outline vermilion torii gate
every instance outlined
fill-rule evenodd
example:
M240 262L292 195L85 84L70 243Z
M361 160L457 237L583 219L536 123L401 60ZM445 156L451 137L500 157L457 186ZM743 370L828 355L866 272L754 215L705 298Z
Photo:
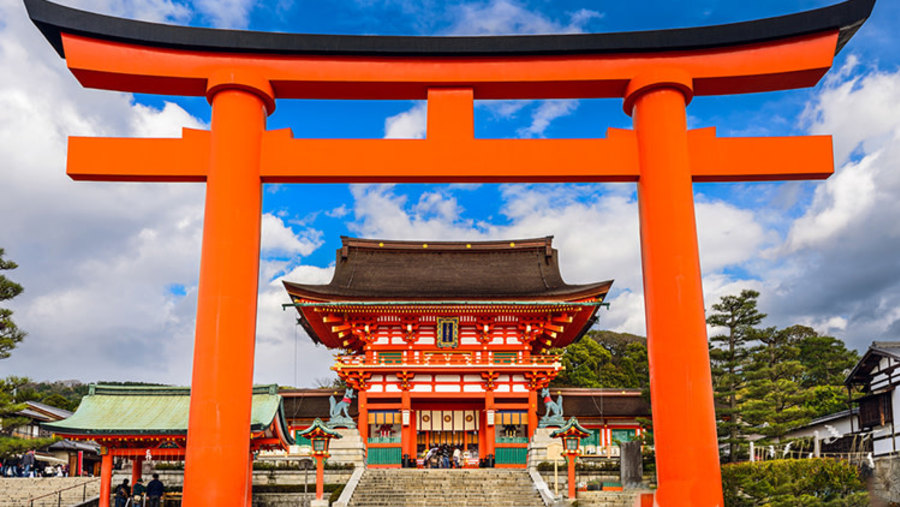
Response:
M184 494L185 505L244 505L248 496L249 426L255 331L262 183L360 182L636 182L638 187L652 401L659 483L656 500L659 505L713 506L722 504L717 443L691 182L827 178L834 170L830 136L778 138L716 138L714 129L687 130L685 108L693 96L757 92L813 86L827 72L835 55L868 17L875 0L853 0L809 12L736 24L674 30L599 34L485 37L376 37L262 33L178 27L113 18L62 7L43 0L24 0L31 17L83 86L121 91L207 97L213 108L210 131L185 130L182 139L122 139L70 138L67 172L77 180L207 182ZM334 99L428 99L427 138L422 140L295 139L289 130L266 131L265 122L279 98ZM473 99L622 98L634 130L610 129L605 139L474 139Z

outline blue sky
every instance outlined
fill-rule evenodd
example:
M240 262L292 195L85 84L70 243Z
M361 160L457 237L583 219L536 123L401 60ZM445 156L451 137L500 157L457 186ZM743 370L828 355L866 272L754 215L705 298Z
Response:
M9 275L27 288L12 304L18 324L31 334L10 359L0 362L0 374L22 374L39 379L134 380L185 383L189 382L203 201L202 185L80 183L65 178L65 136L178 136L182 127L207 128L210 111L205 99L125 94L81 89L26 17L20 0L0 0L0 163L0 217L0 245L21 267ZM873 340L900 339L900 228L898 224L900 181L900 56L897 52L900 4L879 0L872 17L837 58L830 74L815 88L753 95L696 98L688 109L690 128L716 126L719 136L834 135L837 173L827 182L700 184L694 186L707 307L720 297L749 287L759 290L768 325L808 324L863 350ZM329 375L330 351L314 346L279 304L286 302L279 280L327 283L340 235L410 239L489 239L555 235L564 277L573 283L615 278L615 289L598 327L644 334L644 320L634 185L271 185L265 186L256 373L257 381L304 385ZM643 0L620 2L487 0L450 2L394 0L300 1L71 0L68 5L124 17L199 26L316 33L433 35L601 32L686 27L748 20L822 7L834 1L674 2ZM296 137L421 137L424 133L425 104L406 101L280 101L268 128L292 128ZM474 121L477 137L602 137L608 127L630 128L618 100L478 102Z

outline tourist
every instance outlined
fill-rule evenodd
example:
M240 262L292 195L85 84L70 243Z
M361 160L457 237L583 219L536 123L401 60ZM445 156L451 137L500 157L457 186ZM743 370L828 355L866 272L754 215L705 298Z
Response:
M131 494L131 489L128 484L129 480L127 479L123 479L123 482L116 487L115 492L115 507L125 507L128 500Z
M436 462L435 458L438 450L436 446L434 446L426 453L425 460L425 466L428 468L436 468Z
M138 478L136 482L133 487L132 494L132 506L142 506L146 489L143 483L141 478Z
M21 462L22 470L22 477L31 477L33 472L32 473L32 469L35 463L34 450L29 450L22 458Z
M459 447L457 445L454 449L452 457L453 463L453 467L456 468L460 468L461 451Z
M164 492L164 485L159 479L159 474L153 473L153 478L148 484L146 490L148 501L148 507L160 507L161 498Z
M441 450L441 468L450 468L449 450L445 443Z
M18 461L16 457L12 456L9 456L3 460L0 475L0 476L5 477L13 477L17 475L17 465Z

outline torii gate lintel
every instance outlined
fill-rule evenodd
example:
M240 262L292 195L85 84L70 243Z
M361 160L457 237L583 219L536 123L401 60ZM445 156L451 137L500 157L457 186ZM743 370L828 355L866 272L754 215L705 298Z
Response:
M288 128L263 132L259 175L262 183L370 182L397 183L543 182L637 182L640 177L635 130L609 128L604 139L476 139L473 133L473 93L471 88L433 88L428 91L427 135L425 139L296 139ZM767 181L826 178L834 171L830 136L807 136L752 138L717 138L715 126L687 131L693 182L740 181ZM181 139L149 139L74 137L70 138L67 172L72 179L95 181L196 182L205 181L209 158L210 131L184 128ZM669 81L663 79L638 88L627 96L633 98L645 92L667 86ZM235 83L234 88L261 97L245 83ZM678 84L675 88L684 93L685 87Z

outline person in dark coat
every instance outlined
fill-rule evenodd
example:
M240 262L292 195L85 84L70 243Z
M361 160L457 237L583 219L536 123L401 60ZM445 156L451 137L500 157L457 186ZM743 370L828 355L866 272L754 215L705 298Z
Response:
M22 474L23 477L31 477L32 469L35 463L34 451L32 450L26 453L21 460L21 464L23 469Z
M147 485L146 489L148 500L148 507L160 507L161 499L164 493L164 485L159 479L159 474L154 473L151 480Z
M122 483L116 487L115 492L115 507L125 507L128 500L131 495L131 489L128 484L130 480L124 479Z

